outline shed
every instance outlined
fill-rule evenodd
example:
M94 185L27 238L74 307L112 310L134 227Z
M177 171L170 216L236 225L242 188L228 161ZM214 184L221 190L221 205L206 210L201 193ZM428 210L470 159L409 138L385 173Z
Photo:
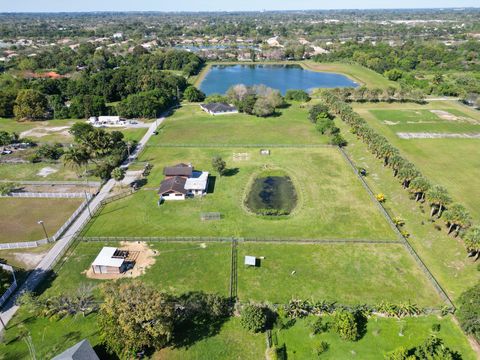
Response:
M245 256L245 265L251 266L255 266L257 265L257 261L256 257L252 256Z
M101 360L97 355L87 339L84 339L78 343L64 351L64 352L54 357L52 360Z
M99 254L97 256L92 264L92 269L95 274L115 274L125 272L126 268L125 258L128 256L128 252L117 249L113 247L103 247Z

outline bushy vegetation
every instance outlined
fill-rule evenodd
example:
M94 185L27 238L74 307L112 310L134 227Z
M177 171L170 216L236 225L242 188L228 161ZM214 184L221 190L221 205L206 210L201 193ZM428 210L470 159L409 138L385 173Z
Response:
M419 345L415 347L408 349L401 347L385 355L384 360L426 360L430 359L447 360L460 360L461 356L455 351L450 349L444 345L443 340L433 335L432 335Z
M473 287L465 292L461 295L458 302L458 306L457 317L463 330L468 334L472 335L480 342L480 283L479 283Z
M311 100L311 98L307 92L303 90L287 90L285 94L285 99L290 101L307 102Z
M255 304L248 304L242 307L241 314L241 323L244 328L254 333L261 332L265 330L268 322L268 314L267 310L264 306Z
M241 84L230 87L226 95L228 102L234 104L238 109L241 112L262 117L266 117L275 114L275 110L283 105L284 101L279 91L267 87L263 85L257 85L250 87Z

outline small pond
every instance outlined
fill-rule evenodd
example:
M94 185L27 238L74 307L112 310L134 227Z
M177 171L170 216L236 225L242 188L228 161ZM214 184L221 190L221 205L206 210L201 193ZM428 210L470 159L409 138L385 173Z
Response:
M260 175L253 182L246 200L246 205L250 211L262 215L288 215L295 207L297 203L297 193L290 177L285 175L279 176L274 176Z
M357 87L358 84L342 74L323 72L318 72L307 70L298 65L259 65L216 65L212 66L201 83L199 88L208 95L215 93L224 94L232 86L238 84L244 84L248 86L263 84L272 88L277 89L284 95L287 90L294 89L309 91L319 88Z

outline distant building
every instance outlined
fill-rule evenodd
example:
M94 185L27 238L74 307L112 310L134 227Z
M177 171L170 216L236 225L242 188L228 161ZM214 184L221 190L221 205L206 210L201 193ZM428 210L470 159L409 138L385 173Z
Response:
M231 105L224 103L218 102L213 103L201 104L200 107L206 112L212 115L234 114L238 113L238 109L235 107Z
M97 355L87 339L84 339L75 345L69 348L62 353L51 359L53 360L101 360Z
M109 126L125 126L126 124L125 119L122 118L118 116L94 116L89 118L87 122L96 127Z

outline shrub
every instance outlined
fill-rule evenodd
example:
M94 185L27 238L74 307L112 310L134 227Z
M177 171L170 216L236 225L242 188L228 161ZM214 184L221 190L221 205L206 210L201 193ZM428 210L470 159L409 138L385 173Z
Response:
M432 325L432 331L435 332L439 332L441 328L441 325L437 323L436 323Z
M348 144L345 138L339 133L336 133L332 135L329 141L329 144L332 145L342 147L346 146Z
M125 176L125 171L123 168L117 167L112 170L111 175L112 178L117 181L121 181Z
M183 95L186 100L190 102L200 102L204 100L205 98L205 94L194 86L188 86L185 90Z
M472 288L464 292L460 297L458 303L457 317L463 330L468 334L472 335L478 340L480 340L480 282Z
M307 102L311 100L311 99L308 93L303 90L287 90L285 97L286 100L290 100L302 102Z
M334 313L333 320L332 329L344 340L351 341L355 341L359 338L358 325L356 319L353 313L344 310L342 311L338 311Z
M326 331L328 326L329 325L323 322L321 317L317 317L314 321L311 322L310 327L314 335L319 334Z
M382 193L380 193L375 196L378 202L379 201L381 203L385 202L386 200L386 198L384 194Z
M268 319L266 310L263 306L251 304L244 306L241 312L241 317L240 321L243 327L251 332L256 333L264 331L266 327Z
M329 344L327 342L323 341L322 341L316 346L315 351L316 355L318 356L326 352L329 348Z
M18 184L11 182L7 182L5 183L0 183L0 195L8 195L18 187Z

